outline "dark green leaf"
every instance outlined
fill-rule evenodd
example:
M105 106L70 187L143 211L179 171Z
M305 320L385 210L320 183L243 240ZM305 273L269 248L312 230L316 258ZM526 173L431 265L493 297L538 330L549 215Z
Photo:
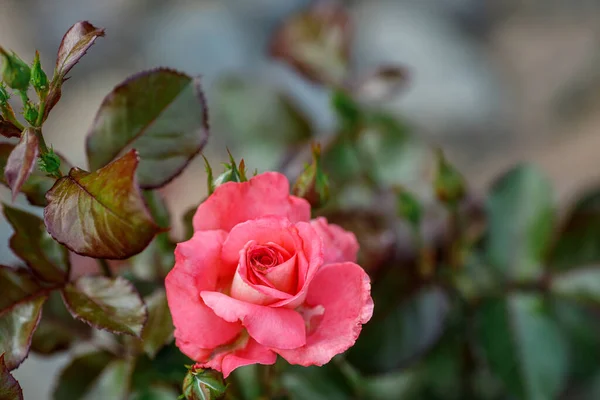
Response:
M443 333L449 308L448 299L444 292L435 287L428 287L389 310L383 309L385 301L379 302L375 299L374 319L368 324L364 326L358 341L348 352L348 360L363 373L374 373L387 372L401 367L434 345Z
M170 225L170 213L167 205L161 195L158 191L150 190L144 190L142 193L145 201L152 216L157 225L158 225L162 228L168 228Z
M176 245L171 240L167 233L160 233L155 238L144 251L130 259L132 271L135 276L141 280L152 281L158 279L164 279L175 263L174 252Z
M33 171L37 157L39 153L37 136L32 128L26 128L23 132L20 140L8 157L4 172L5 179L12 192L12 199L15 200L22 187Z
M595 264L600 262L600 191L596 190L587 194L575 204L562 225L557 239L553 247L549 257L549 265L555 269L560 270L566 270L573 267L580 267Z
M330 85L340 85L347 74L352 31L349 14L339 2L324 1L315 3L307 10L291 17L275 32L270 45L270 54L274 57L282 60L294 68L305 77L317 83L322 83Z
M31 343L33 334L37 326L40 319L42 306L47 297L42 295L31 300L19 302L9 309L4 310L0 314L0 348L0 354L5 353L5 362L8 369L11 370L17 367L27 357Z
M492 371L501 379L510 393L520 399L540 400L553 399L560 393L566 380L568 369L568 351L567 344L561 332L553 320L548 316L542 299L534 295L522 294L515 294L505 299L491 299L482 304L478 313L478 336L486 358Z
M99 351L81 355L74 358L68 366L63 369L57 382L53 395L53 400L78 400L83 399L106 366L113 360L113 356L109 353L105 351Z
M67 307L73 316L96 328L107 330L114 333L121 333L140 337L148 316L146 306L133 286L126 278L118 277L113 279L99 276L84 276L69 284L63 289L63 298Z
M30 273L30 272L24 269L16 269L0 265L0 293L3 293L0 297L0 313L7 309L28 298L32 297L41 290L40 285Z
M55 239L76 253L90 257L108 259L124 259L141 252L161 229L152 220L136 185L135 174L138 163L137 153L133 149L121 158L93 173L89 173L73 167L68 176L59 179L47 195L48 204L44 211L44 218L47 229Z
M43 308L43 316L37 329L34 334L31 349L37 353L46 355L65 350L69 348L73 342L79 339L88 339L91 335L91 328L87 325L73 318L70 313L66 309L59 292L57 291L51 293Z
M21 136L21 131L14 125L10 122L6 120L0 115L0 135L4 136L8 138L16 137L17 138Z
M137 149L141 159L137 175L142 188L154 188L161 187L180 173L194 156L199 153L206 143L208 136L208 120L206 104L199 81L184 74L168 69L156 69L133 76L114 89L105 99L99 110L92 128L87 139L86 150L90 166L93 170L103 167L124 152L132 148Z
M294 400L350 400L355 398L352 387L337 366L333 362L321 367L311 367L291 366L287 368L281 379L281 383L290 395L290 398Z
M192 367L188 372L183 382L182 388L184 396L186 400L216 400L222 398L223 394L225 393L226 387L221 373L210 369L196 369Z
M497 181L494 185L487 203L489 230L486 247L488 259L491 265L506 276L518 280L536 279L542 272L542 261L549 246L554 223L554 214L552 189L549 182L536 168L526 165L522 165L513 169Z
M185 229L185 235L184 240L188 240L192 237L194 232L193 223L193 218L196 212L198 207L194 206L185 212L182 218L184 227Z
M144 299L148 309L148 319L141 338L144 351L150 358L154 358L160 349L172 340L174 329L169 308L164 290L160 289Z
M0 354L0 400L23 400L22 390L19 384L16 380L10 373L6 365L5 366L4 354Z
M4 215L15 230L10 239L10 246L16 255L26 262L26 263L36 276L47 282L58 283L64 282L68 279L70 267L68 253L67 249L52 239L46 230L42 219L32 214L3 204Z

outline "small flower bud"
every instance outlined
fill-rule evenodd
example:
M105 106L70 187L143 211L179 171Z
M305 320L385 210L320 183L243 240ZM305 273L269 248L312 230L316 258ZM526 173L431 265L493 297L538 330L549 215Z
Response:
M11 88L17 90L26 91L29 86L30 82L31 73L30 69L26 63L18 57L15 53L10 54L0 47L0 55L4 58L2 73L2 80Z
M226 390L226 386L223 381L222 375L216 371L203 369L202 369L192 365L184 379L182 387L183 395L186 400L198 400L207 399L205 400L219 399L223 397Z
M314 144L312 150L313 160L311 164L306 166L303 173L298 178L292 190L293 194L297 196L305 199L314 207L320 207L328 201L329 197L329 185L327 175L322 171L321 164L321 152L320 145Z
M38 117L38 107L30 102L28 102L24 104L23 113L23 115L26 121L32 125L36 125Z
M226 170L214 180L214 184L212 190L217 187L227 182L246 182L247 180L245 163L243 159L240 162L238 167L235 160L229 151L230 162L229 164L225 164Z
M60 169L61 161L58 155L51 149L47 152L41 154L38 160L38 164L41 171L53 176L60 176Z
M47 76L41 67L39 56L39 52L36 52L33 65L31 71L31 83L34 88L40 97L46 96L49 88Z
M437 156L437 165L438 163L434 184L434 188L438 199L444 203L454 206L463 199L465 192L465 184L464 179L458 170L448 163L441 151L438 151Z

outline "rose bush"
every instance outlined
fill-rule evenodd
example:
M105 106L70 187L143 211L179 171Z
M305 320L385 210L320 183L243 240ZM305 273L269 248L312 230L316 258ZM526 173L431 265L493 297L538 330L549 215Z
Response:
M306 200L289 195L289 183L283 174L268 172L241 183L229 182L219 186L211 196L199 206L193 219L194 234L191 239L178 245L175 252L176 263L166 279L167 296L175 327L176 345L188 356L198 362L199 366L219 370L227 377L235 368L254 363L273 364L278 354L291 363L305 366L322 365L354 344L362 327L371 317L373 309L368 275L355 263L358 247L355 235L327 222L323 217L310 221L310 206Z

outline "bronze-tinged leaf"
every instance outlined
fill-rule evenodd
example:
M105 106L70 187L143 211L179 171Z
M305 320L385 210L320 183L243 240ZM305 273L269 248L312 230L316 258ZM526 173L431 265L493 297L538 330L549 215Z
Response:
M87 139L86 150L91 170L103 167L125 151L134 148L138 151L141 159L137 174L140 186L147 189L161 187L180 173L194 156L199 153L206 143L209 133L206 103L199 80L179 72L167 69L156 69L135 75L116 87L103 101Z
M113 279L100 276L83 276L74 282L70 283L64 288L62 293L65 304L72 315L95 328L107 330L114 333L130 335L140 337L148 316L147 309L142 299L131 283L126 278L118 277Z
M24 130L20 140L8 157L4 172L5 179L12 192L12 199L15 200L21 188L32 172L39 152L38 145L38 140L33 128L28 128Z
M11 207L7 205L3 205L3 211L6 218L13 228L14 232L10 239L10 246L14 253L25 262L34 274L41 279L47 282L56 283L60 283L64 282L68 279L70 267L67 249L55 241L46 231L44 223L42 219L34 215L19 209Z
M90 23L86 21L81 21L72 26L66 33L62 40L58 51L56 63L56 73L63 78L81 58L94 43L98 37L104 36L104 29L95 27Z
M21 136L21 132L15 125L10 122L6 120L1 116L0 117L0 135L4 136L8 138L17 137L17 138Z
M45 196L46 192L54 185L56 178L48 176L37 168L36 167L27 180L21 188L21 192L25 195L30 204L42 207L46 206L47 202ZM10 143L0 143L0 183L5 186L9 187L5 177L5 170L8 157L15 147L16 146ZM63 175L67 175L72 166L63 156L57 153L61 161L60 171Z
M377 68L359 79L353 88L354 95L360 102L369 103L376 103L390 100L399 94L402 90L406 88L408 80L408 73L407 69L401 66L389 65L385 65Z
M138 156L136 150L131 150L121 158L95 172L89 173L74 167L66 177L59 179L46 196L48 203L44 210L44 220L49 233L58 241L77 254L94 258L111 259L124 259L141 252L161 229L153 221L146 208L136 183L135 174L138 163Z
M17 381L10 373L5 363L4 354L0 354L0 400L23 400L23 396L21 387Z
M158 352L160 350L173 339L174 329L171 316L166 297L166 293L163 289L159 289L144 299L148 308L148 319L141 338L143 350L150 358L154 358Z
M34 277L25 269L17 269L0 265L0 293L2 294L0 297L0 313L12 307L18 303L32 297L42 289Z
M336 85L342 83L347 74L352 32L350 17L347 11L339 1L333 0L318 0L308 10L293 16L283 24L273 37L270 46L270 54L275 58L280 59L291 66L306 78L314 82Z
M42 295L28 301L22 301L0 313L0 347L0 354L5 353L5 360L7 368L11 370L20 365L23 360L27 357L31 343L33 334L39 322L41 315L42 306L46 299L46 296Z

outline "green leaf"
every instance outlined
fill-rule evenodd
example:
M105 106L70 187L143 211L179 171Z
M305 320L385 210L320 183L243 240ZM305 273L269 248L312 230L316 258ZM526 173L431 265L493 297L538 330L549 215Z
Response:
M339 2L316 2L308 9L289 18L275 33L271 40L270 49L270 55L287 63L306 78L317 83L332 85L340 85L348 73L352 29L349 13Z
M170 312L168 305L165 291L160 289L144 299L148 309L148 319L141 338L143 350L151 358L155 357L159 350L173 339L173 335L174 329Z
M41 295L30 300L20 302L14 305L10 308L0 312L0 339L0 354L5 353L5 362L8 369L11 370L17 367L27 357L31 343L33 334L39 322L41 315L42 306L47 297ZM8 341L4 338L10 338Z
M106 366L113 360L113 356L106 351L98 351L81 355L73 359L69 365L62 370L54 390L53 395L53 400L78 400L83 399Z
M8 157L4 171L4 176L6 181L12 192L12 199L15 200L22 187L33 171L37 157L39 153L37 136L32 128L26 128L23 132L20 140Z
M163 186L176 176L180 174L185 167L202 149L206 143L209 133L206 103L199 81L182 73L167 69L156 69L135 75L116 87L105 99L100 108L87 139L86 150L90 166L93 170L103 167L124 152L132 148L137 149L141 159L137 175L142 188L155 188Z
M24 261L35 275L46 282L59 283L65 282L68 278L70 269L69 258L67 249L52 239L46 230L42 219L32 214L3 204L4 215L14 229L14 233L10 239L10 246L16 255Z
M63 298L68 309L74 317L98 329L103 329L115 333L119 333L140 337L148 316L146 306L133 286L126 278L118 277L113 279L100 276L84 276L69 284L62 290Z
M82 400L105 400L109 399L120 400L125 400L128 398L132 369L132 365L129 361L123 360L115 360L106 366L98 378L88 390L85 396L82 397Z
M21 387L17 381L10 373L5 363L4 354L0 354L0 400L23 400L23 396Z
M561 391L566 380L568 369L568 348L564 337L554 321L547 315L542 299L534 295L522 294L515 294L505 299L491 299L482 304L478 312L478 335L484 354L491 369L502 381L511 394L521 399L538 400L555 399Z
M399 368L431 347L437 342L444 330L449 306L447 297L443 291L435 287L426 287L413 296L388 310L384 309L384 301L379 302L375 299L374 319L368 324L364 326L357 342L348 352L348 360L363 373L376 373L387 372Z
M162 228L168 228L170 225L170 213L168 207L163 198L159 192L154 190L144 190L142 193L145 201L152 216L155 222Z
M486 247L487 255L490 264L507 277L517 280L535 279L543 272L542 267L543 258L549 247L554 221L553 193L549 181L536 168L526 165L521 165L513 169L497 181L493 186L487 202L487 207L489 230Z
M58 180L46 196L49 203L44 210L44 220L49 233L59 242L74 252L84 256L107 259L124 259L141 252L161 229L152 220L136 185L135 174L138 163L137 153L132 150L119 159L91 174L74 167L68 175Z
M0 265L0 293L3 293L0 297L0 313L8 309L22 301L32 297L42 289L36 279L25 269L17 269Z
M183 382L182 388L184 396L186 400L215 400L221 398L225 392L226 386L221 373L213 370L196 369L192 367L188 372Z
M74 341L89 339L91 336L91 327L72 317L66 308L58 291L53 291L44 305L42 314L42 318L34 334L31 347L34 352L45 355L53 354L68 349Z
M152 281L165 278L174 265L175 261L174 252L176 245L171 240L168 233L159 233L144 251L130 259L132 273L141 280Z
M286 369L281 379L281 383L289 394L292 400L350 400L356 398L353 391L352 387L339 369L332 363L319 367L311 367L291 366Z
M600 262L600 190L595 190L588 193L584 196L573 206L561 227L551 252L548 258L548 262L551 267L556 270L566 270L574 267L578 267L595 264Z

